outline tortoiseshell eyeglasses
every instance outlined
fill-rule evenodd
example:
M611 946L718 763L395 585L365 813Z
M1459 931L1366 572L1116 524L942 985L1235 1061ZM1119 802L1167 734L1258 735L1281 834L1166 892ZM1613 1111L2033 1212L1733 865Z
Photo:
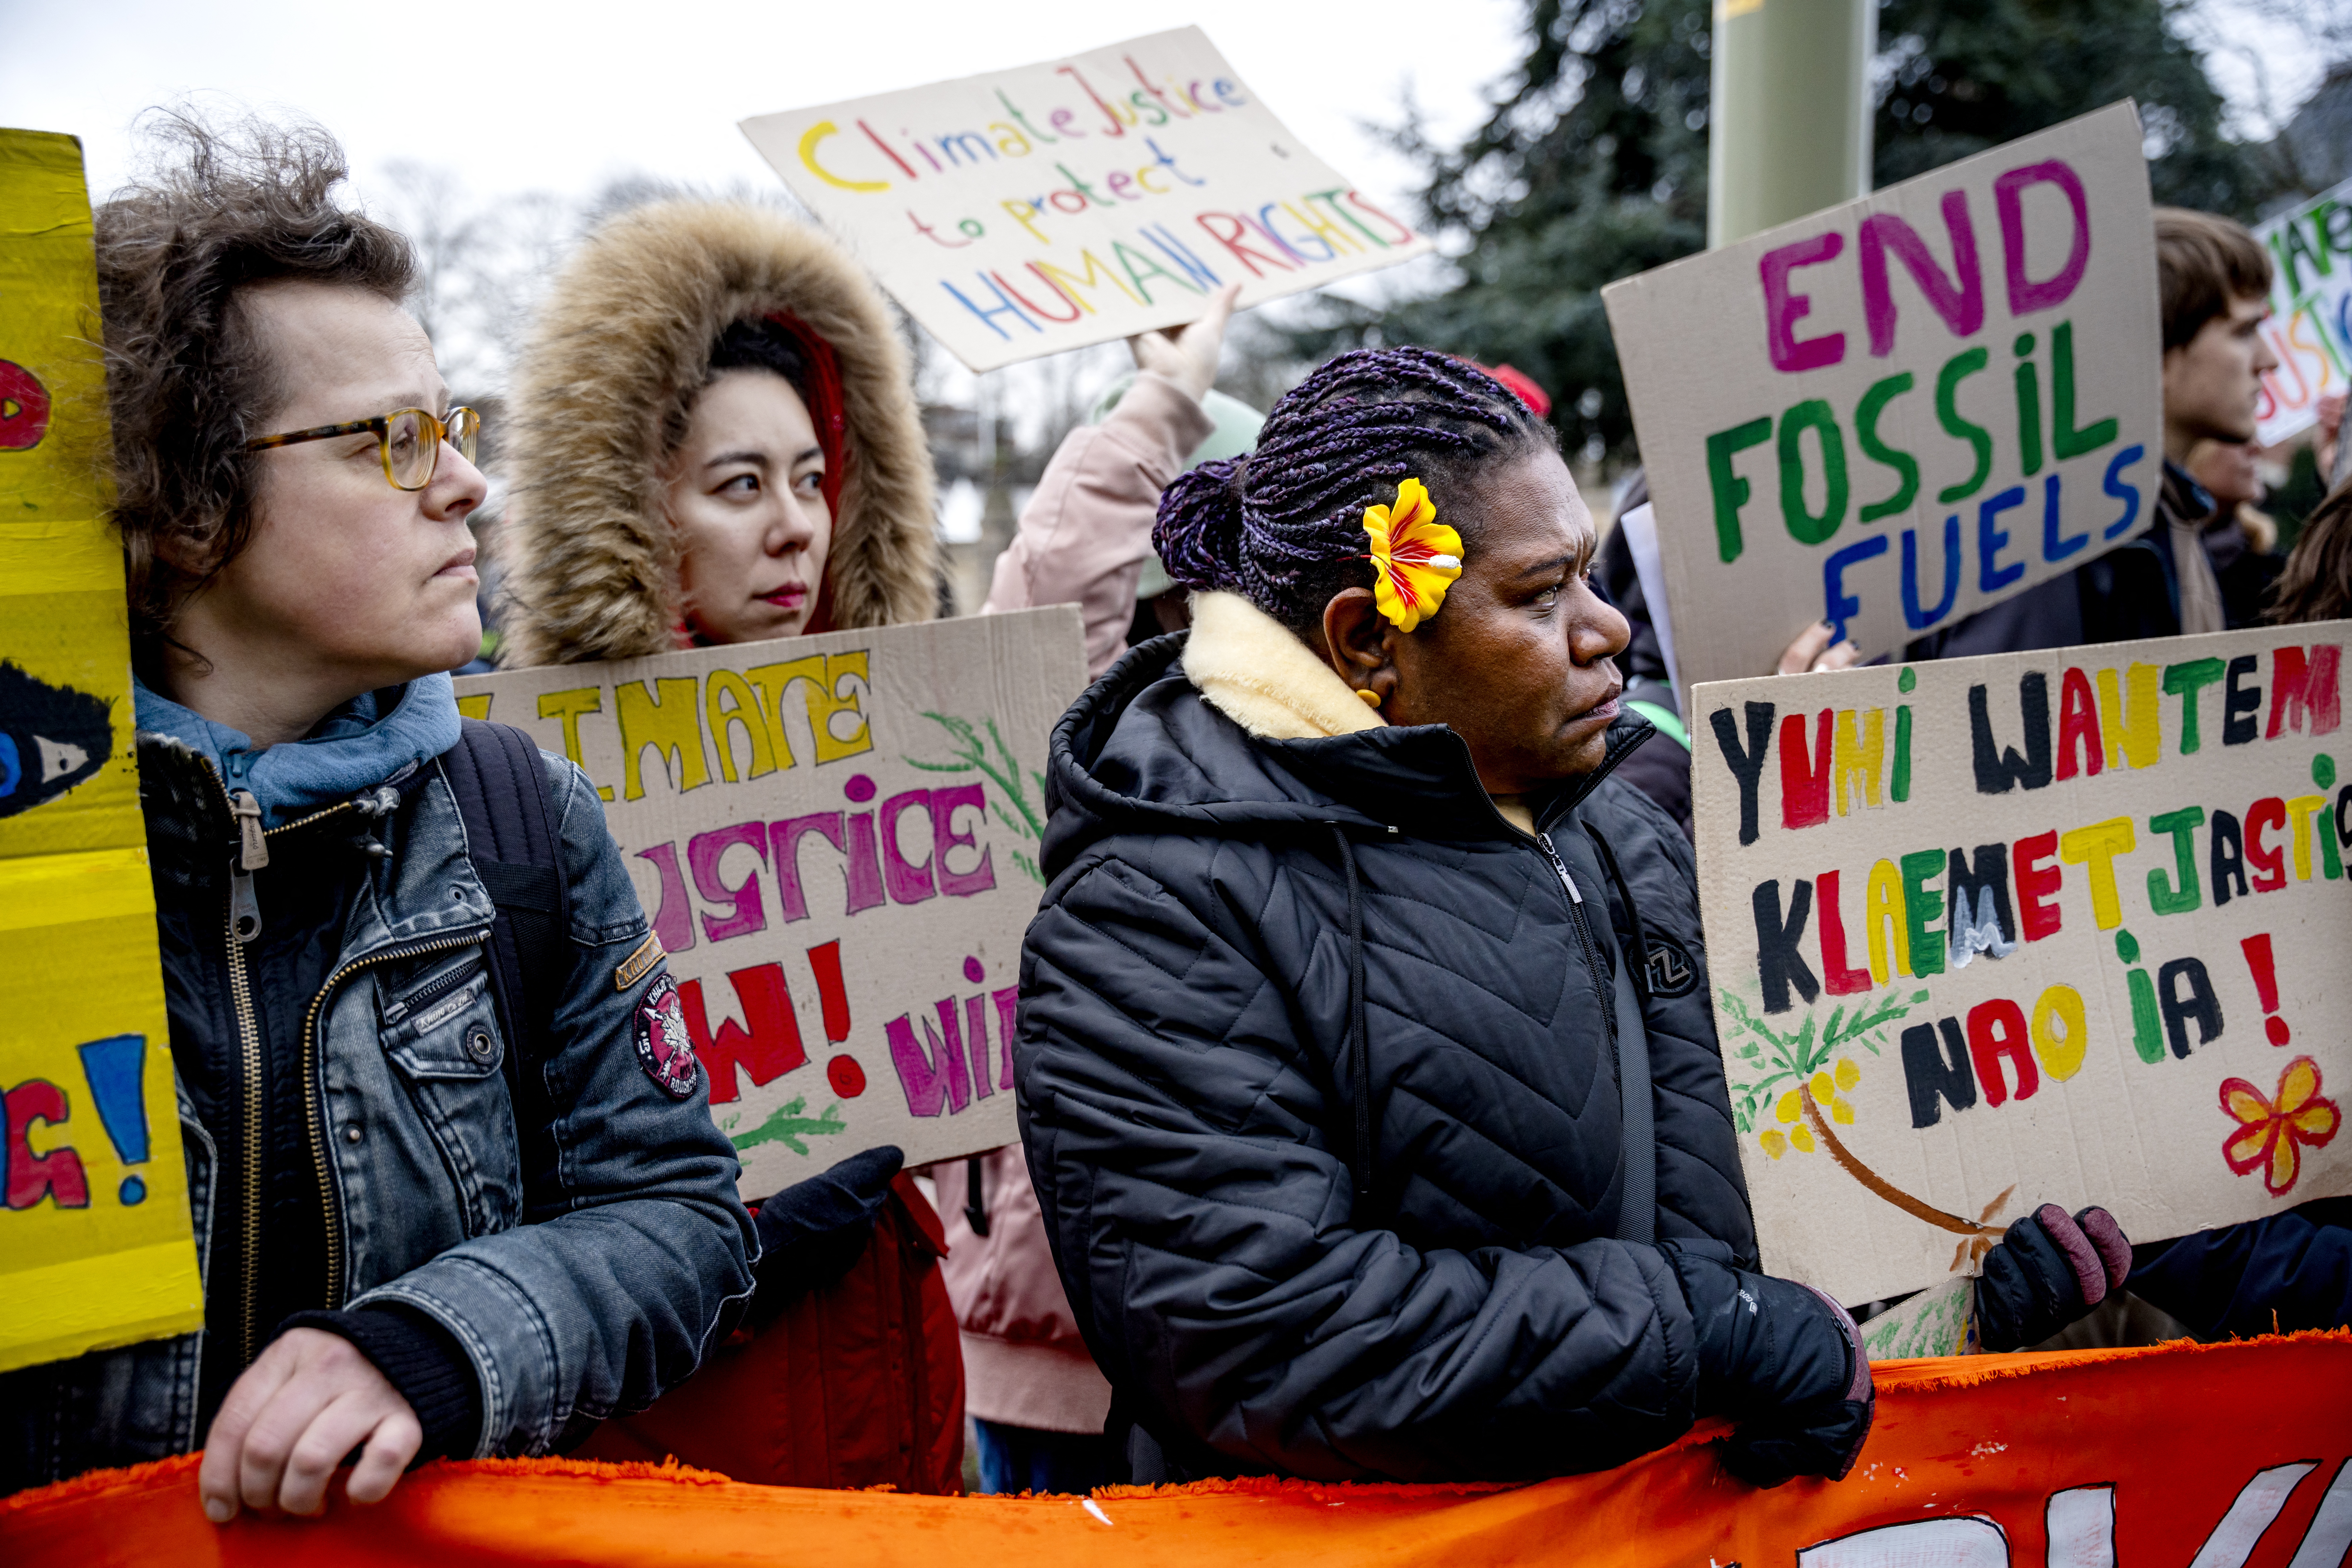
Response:
M451 410L446 421L423 408L405 408L371 418L254 438L246 443L245 450L256 451L314 440L372 432L376 436L384 473L391 485L406 492L424 489L434 479L443 442L455 447L470 463L475 458L481 420L477 411L462 405Z

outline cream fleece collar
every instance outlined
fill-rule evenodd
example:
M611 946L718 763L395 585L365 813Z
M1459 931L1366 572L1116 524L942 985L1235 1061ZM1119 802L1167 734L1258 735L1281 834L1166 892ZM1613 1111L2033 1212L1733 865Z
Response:
M1255 737L1271 740L1318 739L1385 727L1385 718L1363 701L1292 632L1242 596L1229 592L1202 592L1192 596L1192 625L1181 668L1207 701ZM1492 797L1499 813L1524 834L1534 835L1534 819L1523 801L1514 797Z
M1185 675L1211 704L1255 737L1274 741L1326 738L1385 726L1381 715L1365 703L1292 632L1242 596L1229 592L1201 592L1192 596L1192 629L1181 664Z

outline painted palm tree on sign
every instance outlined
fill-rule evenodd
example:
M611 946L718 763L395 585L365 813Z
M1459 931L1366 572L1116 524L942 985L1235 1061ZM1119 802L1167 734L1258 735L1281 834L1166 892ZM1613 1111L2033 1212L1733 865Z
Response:
M1743 1135L1754 1135L1770 1159L1822 1150L1872 1193L1910 1215L1960 1237L1951 1268L1957 1271L1985 1255L2002 1232L1989 1223L2015 1193L2014 1184L1993 1199L1975 1221L1947 1213L1896 1187L1865 1165L1838 1137L1833 1128L1854 1123L1855 1111L1845 1095L1860 1084L1863 1069L1852 1052L1858 1046L1874 1057L1883 1055L1887 1030L1929 996L1924 989L1903 998L1895 992L1832 1007L1825 1021L1810 1010L1792 1030L1775 1029L1739 995L1727 989L1719 993L1722 1007L1738 1026L1727 1040L1727 1070L1737 1127Z

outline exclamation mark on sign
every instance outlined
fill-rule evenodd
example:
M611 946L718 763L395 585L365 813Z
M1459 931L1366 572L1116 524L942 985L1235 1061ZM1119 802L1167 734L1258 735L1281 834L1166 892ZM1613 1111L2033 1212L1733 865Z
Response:
M2291 1032L2286 1021L2276 1013L2279 1005L2271 934L2264 933L2244 939L2241 945L2249 964L2265 1017L2266 1037L2272 1046L2286 1046L2290 1041Z
M150 1134L143 1097L144 1036L131 1034L108 1037L80 1045L79 1052L102 1125L124 1165L143 1164L150 1157ZM119 1199L126 1207L142 1204L148 1192L143 1177L135 1172L124 1174L119 1188Z
M823 1025L828 1041L836 1047L846 1042L853 1025L840 963L840 944L837 939L806 950L819 994ZM832 1056L825 1069L829 1086L843 1099L854 1099L864 1092L867 1081L863 1068L854 1057L845 1052Z

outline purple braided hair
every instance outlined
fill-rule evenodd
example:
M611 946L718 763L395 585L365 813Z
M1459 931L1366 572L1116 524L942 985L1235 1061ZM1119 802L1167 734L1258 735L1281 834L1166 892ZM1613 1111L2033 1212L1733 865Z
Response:
M1174 581L1193 589L1234 591L1302 634L1319 622L1325 604L1343 587L1372 584L1361 515L1367 507L1393 500L1399 480L1416 476L1430 487L1443 519L1474 543L1476 508L1462 505L1475 471L1557 446L1552 431L1511 392L1471 364L1427 349L1403 347L1351 352L1329 361L1275 404L1254 451L1235 459L1204 464L1179 477L1161 496L1152 542Z

